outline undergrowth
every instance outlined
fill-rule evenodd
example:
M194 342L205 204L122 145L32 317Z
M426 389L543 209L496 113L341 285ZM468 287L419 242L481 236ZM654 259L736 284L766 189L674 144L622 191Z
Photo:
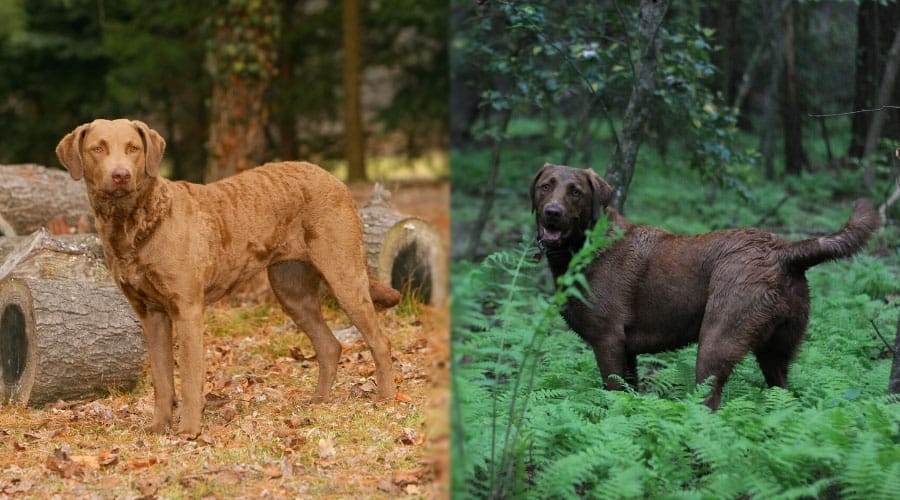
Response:
M576 268L554 295L536 290L546 265L531 262L535 248L525 243L516 251L495 252L480 264L454 263L453 349L455 418L463 424L453 427L453 495L472 498L900 498L900 405L886 394L890 355L872 327L892 333L899 310L889 299L900 291L896 271L879 259L864 256L809 270L812 310L807 338L790 372L789 390L768 389L751 356L738 365L726 385L720 410L713 414L701 403L709 388L694 382L696 347L639 358L640 393L603 391L592 352L560 319L557 308L581 289Z

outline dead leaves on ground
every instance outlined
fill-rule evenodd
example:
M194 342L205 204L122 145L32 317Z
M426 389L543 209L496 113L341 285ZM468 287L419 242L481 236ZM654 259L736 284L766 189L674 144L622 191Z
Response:
M183 441L172 434L159 436L143 433L152 416L153 396L148 373L137 391L88 402L65 402L38 409L0 407L0 496L51 496L62 493L78 496L154 497L211 495L221 497L270 495L277 497L337 496L392 497L403 495L439 497L429 453L431 431L422 416L437 382L432 369L439 361L426 337L442 335L390 315L383 328L391 333L398 394L393 401L379 401L373 375L374 365L367 347L361 342L344 346L332 403L308 404L316 385L318 364L311 346L302 334L284 326L284 318L271 317L271 325L250 337L219 334L206 336L207 364L206 405L203 434L194 442Z

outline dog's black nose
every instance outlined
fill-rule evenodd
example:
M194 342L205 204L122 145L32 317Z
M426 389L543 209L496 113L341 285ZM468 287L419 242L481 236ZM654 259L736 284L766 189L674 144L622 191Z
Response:
M551 204L544 207L543 213L545 217L550 218L560 218L563 214L562 207L556 204Z

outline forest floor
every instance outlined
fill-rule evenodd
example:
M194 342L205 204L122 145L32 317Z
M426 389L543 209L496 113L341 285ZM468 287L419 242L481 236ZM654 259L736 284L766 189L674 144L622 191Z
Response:
M444 498L448 496L448 417L449 353L447 308L405 303L378 316L391 341L399 394L394 402L375 401L372 358L364 342L342 337L344 348L331 403L309 405L319 372L310 343L279 308L265 301L238 305L222 303L207 310L206 335L207 404L201 437L194 441L144 432L152 417L153 391L147 369L135 390L91 401L61 402L41 408L0 407L0 497L125 498L183 497L196 498L268 497L281 498L390 498L399 497ZM436 225L449 243L449 189L447 183L386 186L394 191L393 206L400 211L423 218ZM327 305L324 312L330 327L338 331L349 324L342 311ZM365 203L369 187L353 188L359 202Z

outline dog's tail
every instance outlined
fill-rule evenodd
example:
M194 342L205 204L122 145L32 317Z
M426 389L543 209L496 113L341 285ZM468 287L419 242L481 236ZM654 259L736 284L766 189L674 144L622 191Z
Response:
M380 310L390 308L397 305L400 301L401 297L401 293L397 290L380 282L373 276L371 270L368 271L369 287L369 293L375 307Z
M789 244L785 249L782 254L787 264L797 270L804 271L809 268L826 261L850 256L860 249L879 225L880 221L878 213L872 203L867 199L859 199L853 213L847 223L838 231L825 236L807 239Z

